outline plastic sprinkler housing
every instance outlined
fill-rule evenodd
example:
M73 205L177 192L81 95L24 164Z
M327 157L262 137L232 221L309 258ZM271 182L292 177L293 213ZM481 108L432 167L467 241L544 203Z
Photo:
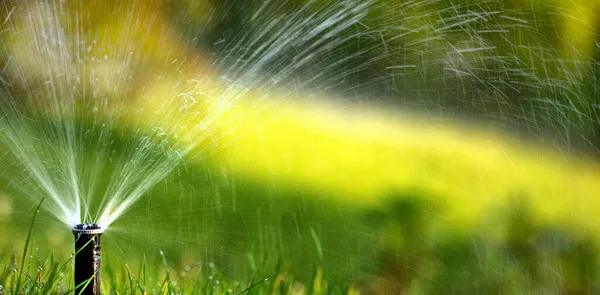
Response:
M100 277L101 245L101 235L103 231L99 225L93 223L77 224L72 229L75 238L75 242L74 273L74 280L75 294L88 295L100 295Z

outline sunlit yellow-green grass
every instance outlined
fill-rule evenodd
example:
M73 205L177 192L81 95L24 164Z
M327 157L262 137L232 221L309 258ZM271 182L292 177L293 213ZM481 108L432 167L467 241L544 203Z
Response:
M213 156L208 160L217 165L225 165L240 175L264 181L292 184L296 186L319 190L341 202L359 207L382 206L391 195L416 189L438 200L445 207L449 221L467 226L474 225L494 207L504 205L508 199L527 198L534 206L534 217L538 223L557 223L586 228L600 235L600 228L595 221L600 191L600 172L594 160L575 157L533 141L527 142L485 127L461 127L451 121L432 117L423 117L377 108L354 107L325 100L280 99L276 92L267 94L245 91L237 100L224 102L224 98L217 95L194 110L193 106L166 121L148 120L148 125L167 124L164 129L175 128L177 145L210 151ZM153 115L158 110L166 112L164 103L152 108L151 100L142 97L138 102L146 102L146 111ZM196 144L199 137L207 137L218 144ZM160 96L161 85L149 92L154 97ZM172 102L168 108L175 108L181 104ZM208 93L223 93L216 90Z

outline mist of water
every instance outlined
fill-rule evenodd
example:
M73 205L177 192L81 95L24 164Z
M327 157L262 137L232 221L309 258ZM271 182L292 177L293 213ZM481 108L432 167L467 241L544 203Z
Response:
M153 48L147 53L139 42L152 43L161 38L172 38L168 29L161 29L161 23L139 24L139 20L154 12L155 6L136 3L130 7L120 6L127 17L115 27L116 31L95 30L95 15L85 15L85 8L58 2L25 1L4 4L8 12L3 22L3 34L9 41L0 48L6 60L3 71L12 81L2 80L2 115L0 119L0 138L11 166L10 180L20 194L36 202L45 197L50 200L43 206L68 227L83 222L97 222L105 229L149 190L178 167L182 158L202 144L210 135L210 126L238 99L252 89L268 92L281 81L287 81L316 55L321 55L349 40L354 36L339 38L339 34L360 21L374 2L345 1L313 11L314 3L308 2L292 16L272 18L257 34L239 31L222 55L211 64L223 73L218 81L209 75L186 75L189 57L175 53L168 56L168 65L160 65L154 70L146 54L160 55L165 48ZM292 62L270 69L275 64L282 65L282 58L290 47L299 47L305 44L312 44L297 53ZM264 21L274 3L267 1L252 17L253 21ZM147 91L153 96L150 103L132 104L136 96ZM170 79L170 89L153 89L153 79ZM119 132L124 124L135 136L122 137ZM302 83L309 83L320 78L321 73ZM138 39L143 30L151 30L149 34ZM108 182L98 183L102 178L109 178ZM184 46L182 41L171 46ZM180 144L172 144L175 137Z

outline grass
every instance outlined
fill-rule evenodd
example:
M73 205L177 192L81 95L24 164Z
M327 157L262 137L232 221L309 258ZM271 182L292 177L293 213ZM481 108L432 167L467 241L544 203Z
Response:
M310 285L304 285L296 281L280 267L275 268L270 275L257 275L248 282L232 280L224 275L213 263L197 264L181 269L174 269L167 261L164 254L160 252L162 263L148 265L145 260L140 263L137 272L132 271L128 264L114 264L102 267L102 290L103 294L198 294L302 294L306 293L317 294L356 294L355 288L348 284L330 285L322 278L322 270L318 269ZM33 294L37 295L56 294L73 294L73 255L69 258L64 260L56 259L52 253L45 255L36 247L30 247L30 239L40 202L33 216L28 236L24 248L21 263L17 263L17 255L4 256L0 263L1 268L0 277L0 294ZM86 286L89 280L80 284Z
M400 292L408 294L547 294L551 292L558 294L594 294L599 291L600 273L598 244L589 236L578 234L560 226L539 226L532 222L531 211L527 204L515 202L513 208L493 208L506 214L505 237L492 236L483 226L478 232L466 232L457 227L446 225L442 229L432 230L429 223L432 213L426 200L414 196L403 198L391 205L390 212L372 212L375 219L386 215L386 221L369 221L385 225L374 229L372 233L387 240L380 252L380 258L371 262L380 265L380 271L357 278L335 279L329 274L341 265L323 262L323 249L318 249L309 280L300 278L291 261L277 253L270 254L279 257L274 265L258 262L258 270L237 276L211 262L199 262L181 267L170 259L168 252L155 252L138 260L131 258L126 260L113 256L109 247L103 247L102 287L104 294L343 294L396 294ZM3 244L0 262L0 284L5 294L73 294L72 255L62 259L45 245L37 244L34 225L35 213L29 231L32 237L25 242L22 258L18 256L15 248L10 256L10 244ZM310 230L314 247L321 247L323 242L315 230ZM139 253L147 253L148 249L138 248ZM329 244L326 249L333 249Z
M356 294L356 288L347 281L335 284L328 283L327 279L323 277L323 270L320 266L314 265L315 272L309 281L295 280L294 275L285 267L282 260L272 266L260 265L258 270L239 280L228 276L212 262L200 262L182 267L168 258L164 251L155 252L153 259L146 259L145 253L142 260L130 259L124 263L119 257L110 256L116 252L103 249L102 284L103 294L266 294ZM35 232L44 234L35 225L43 199L36 207L30 222L21 257L16 254L18 249L13 249L11 254L11 243L1 243L0 248L0 294L73 294L73 253L66 258L60 258L47 245L35 243L40 240L35 236ZM11 229L16 244L18 230ZM72 240L67 239L63 246L67 248ZM318 236L314 236L315 244L319 244ZM144 253L147 249L136 249ZM80 283L85 286L89 281Z
M23 251L21 265L20 269L24 269L25 264L25 260L30 240L34 222L37 215L42 204L44 199L41 200L39 204L36 208L31 223L30 229L27 236L24 249ZM14 295L20 293L21 289L20 287L21 279L22 272L18 272L18 276L16 280L16 285L14 290L13 291Z
M600 227L596 226L596 213L600 205L596 197L600 191L600 182L596 159L571 155L549 148L542 143L532 143L484 128L460 127L456 122L409 115L375 108L372 114L365 114L362 108L354 108L337 104L314 103L299 99L281 100L275 92L271 94L248 92L220 116L213 106L221 103L218 98L208 99L206 104L193 106L182 113L175 111L185 106L175 103L154 105L152 97L171 97L177 94L172 91L177 82L165 80L142 94L132 110L139 110L149 126L158 126L167 130L173 126L201 126L207 118L218 117L211 125L211 140L219 144L197 145L196 139L206 133L205 129L187 128L183 131L172 130L178 135L173 144L185 148L193 148L191 159L213 167L225 167L239 178L269 179L279 184L319 192L315 195L360 209L384 206L391 195L417 189L445 204L448 222L462 223L466 226L477 226L484 208L506 204L512 195L520 195L535 204L533 217L544 222L558 222L589 229L600 238ZM158 112L177 114L175 118L151 119ZM189 89L177 89L177 92L193 92L195 85L188 85ZM210 155L193 157L195 152ZM123 125L132 124L126 120Z

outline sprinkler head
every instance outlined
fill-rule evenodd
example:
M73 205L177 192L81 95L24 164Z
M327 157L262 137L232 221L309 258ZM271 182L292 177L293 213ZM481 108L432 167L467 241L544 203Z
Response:
M75 265L74 276L75 294L88 295L100 295L100 243L101 241L100 236L103 231L99 225L90 223L80 224L73 227L72 231L75 237L75 255L74 259Z

